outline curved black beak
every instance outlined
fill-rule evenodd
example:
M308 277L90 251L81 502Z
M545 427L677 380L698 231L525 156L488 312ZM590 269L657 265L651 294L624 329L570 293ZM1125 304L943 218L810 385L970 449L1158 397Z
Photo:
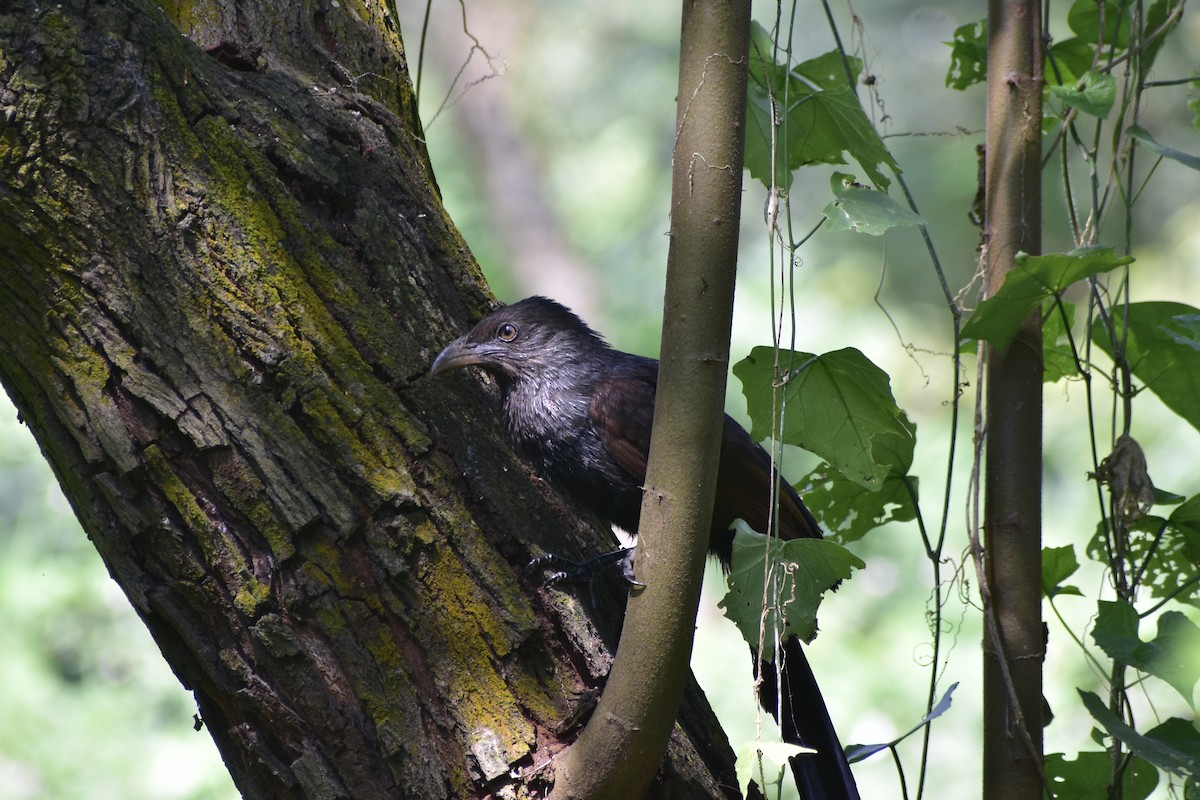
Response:
M453 341L444 348L434 361L430 368L430 375L435 375L452 369L481 364L483 360L475 345L467 341L467 337L462 337Z

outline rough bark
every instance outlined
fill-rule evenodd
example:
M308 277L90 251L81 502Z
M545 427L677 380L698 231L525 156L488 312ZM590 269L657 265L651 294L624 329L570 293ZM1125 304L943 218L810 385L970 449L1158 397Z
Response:
M552 757L565 743L555 727L573 708L573 693L602 682L624 597L618 584L572 594L543 589L519 572L532 553L597 553L606 545L516 460L498 435L493 397L470 375L427 380L426 367L441 345L489 307L488 290L438 200L413 105L399 34L384 3L204 4L65 1L57 4L7 3L0 19L0 378L35 435L88 534L182 682L193 690L203 718L244 797L530 797L552 778ZM728 746L694 687L654 793L683 797L718 797L733 783Z

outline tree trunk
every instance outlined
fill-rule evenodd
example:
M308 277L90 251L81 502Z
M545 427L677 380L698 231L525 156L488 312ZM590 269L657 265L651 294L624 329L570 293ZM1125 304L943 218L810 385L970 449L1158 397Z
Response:
M520 568L534 554L591 555L609 545L514 459L498 432L494 398L469 374L428 380L426 367L441 346L489 307L488 289L439 202L415 110L399 33L385 3L212 4L65 1L49 4L8 2L0 22L0 379L40 443L80 520L182 682L193 690L204 721L245 797L521 797L543 792L553 777L552 757L569 741L557 729L581 691L602 684L625 598L617 581L574 593L542 588ZM703 798L736 793L728 747L694 682L653 794Z
M1020 800L1043 796L1050 788L1043 775L1043 707L1042 672L1047 635L1042 621L1041 546L1042 407L1043 378L1041 314L1031 314L1005 351L988 346L986 370L986 460L984 492L986 586L981 586L985 618L983 681L984 734L983 791L984 800ZM1017 252L1039 253L1041 245L1041 188L1042 90L1041 3L1037 0L988 0L985 258L988 296L996 294L1013 268Z

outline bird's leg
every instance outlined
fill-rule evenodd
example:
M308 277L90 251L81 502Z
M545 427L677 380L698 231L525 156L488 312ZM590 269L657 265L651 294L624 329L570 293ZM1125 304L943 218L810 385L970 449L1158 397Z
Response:
M622 577L632 586L640 587L645 585L634 578L632 566L634 547L617 549L582 562L575 562L555 554L545 554L531 559L525 570L544 569L555 569L545 578L545 585L553 585L565 580L594 580L598 573L614 565L619 565Z
M587 689L573 693L573 704L568 715L554 726L554 731L561 739L570 736L581 730L590 718L597 705L602 689L601 688Z

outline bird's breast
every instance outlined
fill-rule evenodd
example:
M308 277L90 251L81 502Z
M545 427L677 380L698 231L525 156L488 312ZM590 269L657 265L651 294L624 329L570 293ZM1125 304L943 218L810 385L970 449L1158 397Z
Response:
M529 452L541 455L567 447L584 431L587 423L587 400L585 395L550 381L525 381L510 388L504 402L504 409L507 425L514 442Z

